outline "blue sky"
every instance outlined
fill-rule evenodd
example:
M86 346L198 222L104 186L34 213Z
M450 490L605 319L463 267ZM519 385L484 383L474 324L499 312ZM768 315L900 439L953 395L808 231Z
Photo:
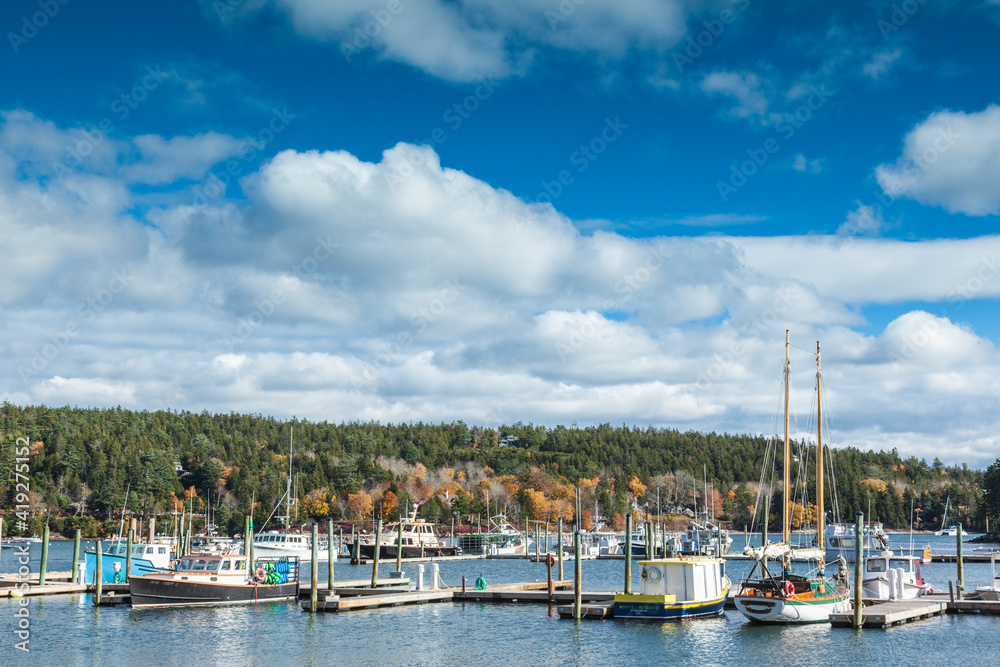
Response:
M1000 210L999 6L995 1L814 3L573 0L341 0L190 0L161 4L18 0L0 7L0 262L1 396L14 402L260 412L313 419L555 424L610 422L736 432L768 430L785 328L805 350L823 340L833 442L982 465L997 457L999 240L993 230ZM812 355L797 351L794 384L804 413L810 403Z

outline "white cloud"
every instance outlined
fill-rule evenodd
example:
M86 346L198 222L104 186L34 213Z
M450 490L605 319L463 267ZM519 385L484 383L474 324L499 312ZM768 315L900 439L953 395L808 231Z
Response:
M864 74L869 77L876 80L881 78L889 72L899 61L903 54L903 50L899 48L883 50L875 53L871 60L863 65L862 69Z
M992 105L980 112L944 111L933 113L906 134L902 154L894 163L881 164L876 169L876 177L883 191L893 197L907 197L924 204L939 205L951 212L979 216L1000 214L1000 106Z
M553 48L576 52L595 52L610 58L620 58L631 48L655 48L674 43L685 31L685 15L682 2L646 0L624 3L613 0L556 3L546 0L484 0L476 3L425 0L416 11L409 0L388 4L383 0L343 0L334 3L321 0L272 0L271 4L288 13L297 32L311 38L331 41L350 62L371 50L380 57L414 66L440 78L456 81L470 81L485 77L504 77L524 69L536 48Z
M958 322L960 300L1000 296L1000 238L905 243L863 238L668 237L639 240L600 230L587 236L551 206L535 206L441 163L434 151L400 143L375 163L344 152L284 151L243 181L245 202L219 198L201 207L167 203L140 220L130 216L134 198L118 168L103 175L82 170L63 180L15 175L10 166L36 154L57 151L63 137L55 127L53 148L0 138L0 226L4 320L0 327L2 397L23 402L251 412L316 419L465 420L471 423L630 423L733 432L768 431L786 328L800 348L822 338L836 443L892 447L921 456L937 456L944 441L954 440L954 459L980 463L995 455L998 419L989 398L999 389L1000 359L992 343ZM902 313L880 333L860 334L860 305L914 300L942 303L945 313ZM797 405L808 405L811 357L795 359ZM39 137L54 128L35 124Z
M738 118L744 118L762 116L768 111L768 100L762 89L762 83L759 77L751 72L715 72L703 77L700 86L705 93L716 94L733 98L737 104L727 112L732 116Z
M211 132L192 136L182 136L166 139L157 135L144 135L135 137L134 145L138 154L136 160L123 166L122 170L126 178L136 182L156 185L173 182L179 179L202 179L212 166L241 153L242 140L226 135Z
M881 210L866 205L859 202L857 208L848 214L846 219L837 229L837 235L878 235L885 223Z
M823 170L823 160L818 158L810 160L800 153L795 155L793 165L793 170L804 173L821 173Z

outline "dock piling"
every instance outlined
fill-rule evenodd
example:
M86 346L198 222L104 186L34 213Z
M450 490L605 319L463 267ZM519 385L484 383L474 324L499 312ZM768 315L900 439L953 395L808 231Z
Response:
M401 516L398 525L396 548L397 549L396 560L396 572L402 572L401 567L402 564L403 524Z
M327 590L331 592L331 595L334 588L334 568L336 557L333 545L333 520L328 518L328 552L327 556L328 566L327 571L328 586Z
M632 544L633 517L630 511L626 517L626 531L625 540L626 544L625 553L625 565L624 594L631 594Z
M582 604L582 560L581 535L579 529L574 532L574 554L575 558L574 565L575 572L574 583L574 620L581 620Z
M77 528L74 534L74 547L72 561L72 572L70 581L75 584L86 583L83 581L78 581L78 569L77 564L79 560L81 541L81 529Z
M127 535L127 547L126 558L125 577L125 581L128 582L130 574L132 558L132 550L134 542L134 528L129 528Z
M314 521L312 524L311 535L312 539L311 546L311 578L310 601L310 613L316 613L318 600L318 524Z
M961 599L964 588L964 573L963 550L963 528L961 523L958 523L956 535L957 543L957 580L958 598Z
M379 519L377 524L374 548L373 563L371 582L371 588L377 588L377 579L380 556L381 541L382 523L382 519Z
M563 582L564 579L564 568L563 561L564 563L563 546L563 519L561 516L558 520L558 538L557 542L558 560L558 579Z
M535 523L535 560L537 561L539 557L540 553L540 527L537 521Z
M863 611L862 596L862 582L863 558L862 552L863 540L863 513L859 510L856 514L855 537L855 561L854 584L854 598L853 603L854 607L853 624L853 628L860 629L862 626Z
M243 554L249 556L250 554L250 520L249 515L245 517L244 527Z
M95 606L99 606L102 593L103 575L102 566L103 556L102 543L100 539L97 539L95 545L95 597L94 602Z
M43 538L39 579L39 584L40 586L45 584L45 580L47 567L49 540L49 526L46 524L43 529Z

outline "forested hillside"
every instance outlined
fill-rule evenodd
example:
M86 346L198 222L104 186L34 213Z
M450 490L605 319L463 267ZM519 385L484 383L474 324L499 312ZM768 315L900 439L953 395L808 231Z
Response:
M31 521L27 532L37 532L46 517L55 528L82 527L86 535L99 533L109 518L115 528L128 490L127 509L136 516L164 516L184 504L201 513L210 502L222 532L240 531L253 498L258 529L286 491L293 434L293 512L300 522L310 518L367 519L374 514L394 519L401 507L418 502L425 517L444 522L478 513L505 511L512 519L573 519L577 487L581 492L582 524L590 524L594 510L618 525L630 506L642 512L672 512L697 503L740 529L751 519L768 442L764 437L604 425L584 428L546 427L521 424L484 428L463 424L395 424L282 421L260 415L33 407L0 406L0 478L6 480L0 502L9 518L19 503L15 481L17 438L27 438ZM949 523L961 521L972 531L985 522L981 471L852 447L833 448L833 469L841 518L849 521L856 509L883 520L891 528L907 528L912 499L917 528L938 528L946 499L951 498ZM796 486L796 525L814 519L815 473L810 471L807 484ZM763 478L764 488L780 498L780 467ZM816 448L798 447L804 468L810 469ZM770 503L772 528L777 527L779 500ZM3 531L18 532L14 521L7 520ZM827 509L833 505L833 492L828 490Z

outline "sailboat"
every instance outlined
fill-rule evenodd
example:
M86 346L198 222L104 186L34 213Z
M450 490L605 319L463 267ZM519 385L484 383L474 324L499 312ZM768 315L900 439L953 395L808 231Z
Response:
M942 520L942 524L941 529L935 532L936 536L957 536L957 525L947 526L948 513L950 504L950 494L946 500L946 506Z
M790 543L790 500L789 391L790 368L789 353L789 334L786 330L784 381L783 541L778 544L766 544L754 551L755 561L753 567L734 598L735 607L748 619L755 622L781 624L826 622L830 614L848 611L851 607L846 561L841 560L838 574L830 579L824 575L824 552L822 548L793 549ZM822 380L819 345L817 341L818 448L817 453L818 535L823 535L824 512L823 499ZM791 560L819 560L819 566L815 575L799 575L791 572ZM767 561L780 558L780 571L774 571Z

